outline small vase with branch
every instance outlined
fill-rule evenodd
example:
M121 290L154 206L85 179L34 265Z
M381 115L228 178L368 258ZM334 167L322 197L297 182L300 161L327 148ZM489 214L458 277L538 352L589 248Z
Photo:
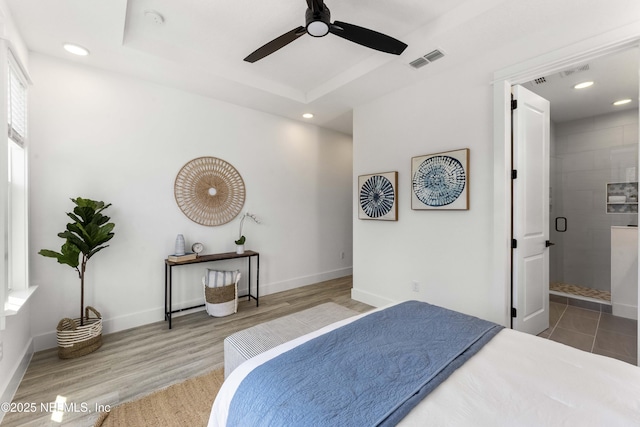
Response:
M247 212L242 215L240 222L238 238L235 242L236 246L236 253L240 254L244 254L244 245L246 241L246 237L242 233L244 222L246 218L249 218L255 222L255 223L260 224L260 220L255 216L257 215Z

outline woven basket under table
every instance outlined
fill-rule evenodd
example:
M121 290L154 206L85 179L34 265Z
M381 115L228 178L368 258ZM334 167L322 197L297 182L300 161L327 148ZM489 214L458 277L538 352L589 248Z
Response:
M101 347L102 343L102 316L94 307L86 306L85 313L84 325L80 325L81 321L77 317L76 319L64 318L59 321L57 328L58 356L62 359L76 358L90 353ZM94 318L90 318L90 312L94 314Z
M207 303L217 304L232 301L234 301L236 297L236 287L235 282L231 284L226 286L216 287L205 287L205 298Z

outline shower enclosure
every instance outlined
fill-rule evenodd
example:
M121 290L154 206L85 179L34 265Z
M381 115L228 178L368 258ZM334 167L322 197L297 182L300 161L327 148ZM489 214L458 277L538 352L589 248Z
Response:
M571 296L575 298L610 305L612 264L611 227L622 226L638 226L638 109L631 109L552 125L550 175L550 240L555 243L550 252L550 293Z

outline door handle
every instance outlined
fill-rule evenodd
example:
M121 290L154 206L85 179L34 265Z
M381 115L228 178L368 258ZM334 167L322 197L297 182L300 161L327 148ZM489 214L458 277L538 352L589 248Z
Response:
M545 243L545 247L549 247L555 245L555 243L551 242L548 240L546 240Z

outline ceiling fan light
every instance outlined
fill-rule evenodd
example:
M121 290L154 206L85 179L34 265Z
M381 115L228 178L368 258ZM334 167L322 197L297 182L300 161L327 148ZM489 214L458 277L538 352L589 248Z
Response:
M322 21L313 21L308 24L306 29L308 34L314 37L322 37L329 33L329 28L328 24Z
M322 37L328 34L330 25L330 11L323 3L322 8L308 8L305 14L306 30L308 34L314 37Z

